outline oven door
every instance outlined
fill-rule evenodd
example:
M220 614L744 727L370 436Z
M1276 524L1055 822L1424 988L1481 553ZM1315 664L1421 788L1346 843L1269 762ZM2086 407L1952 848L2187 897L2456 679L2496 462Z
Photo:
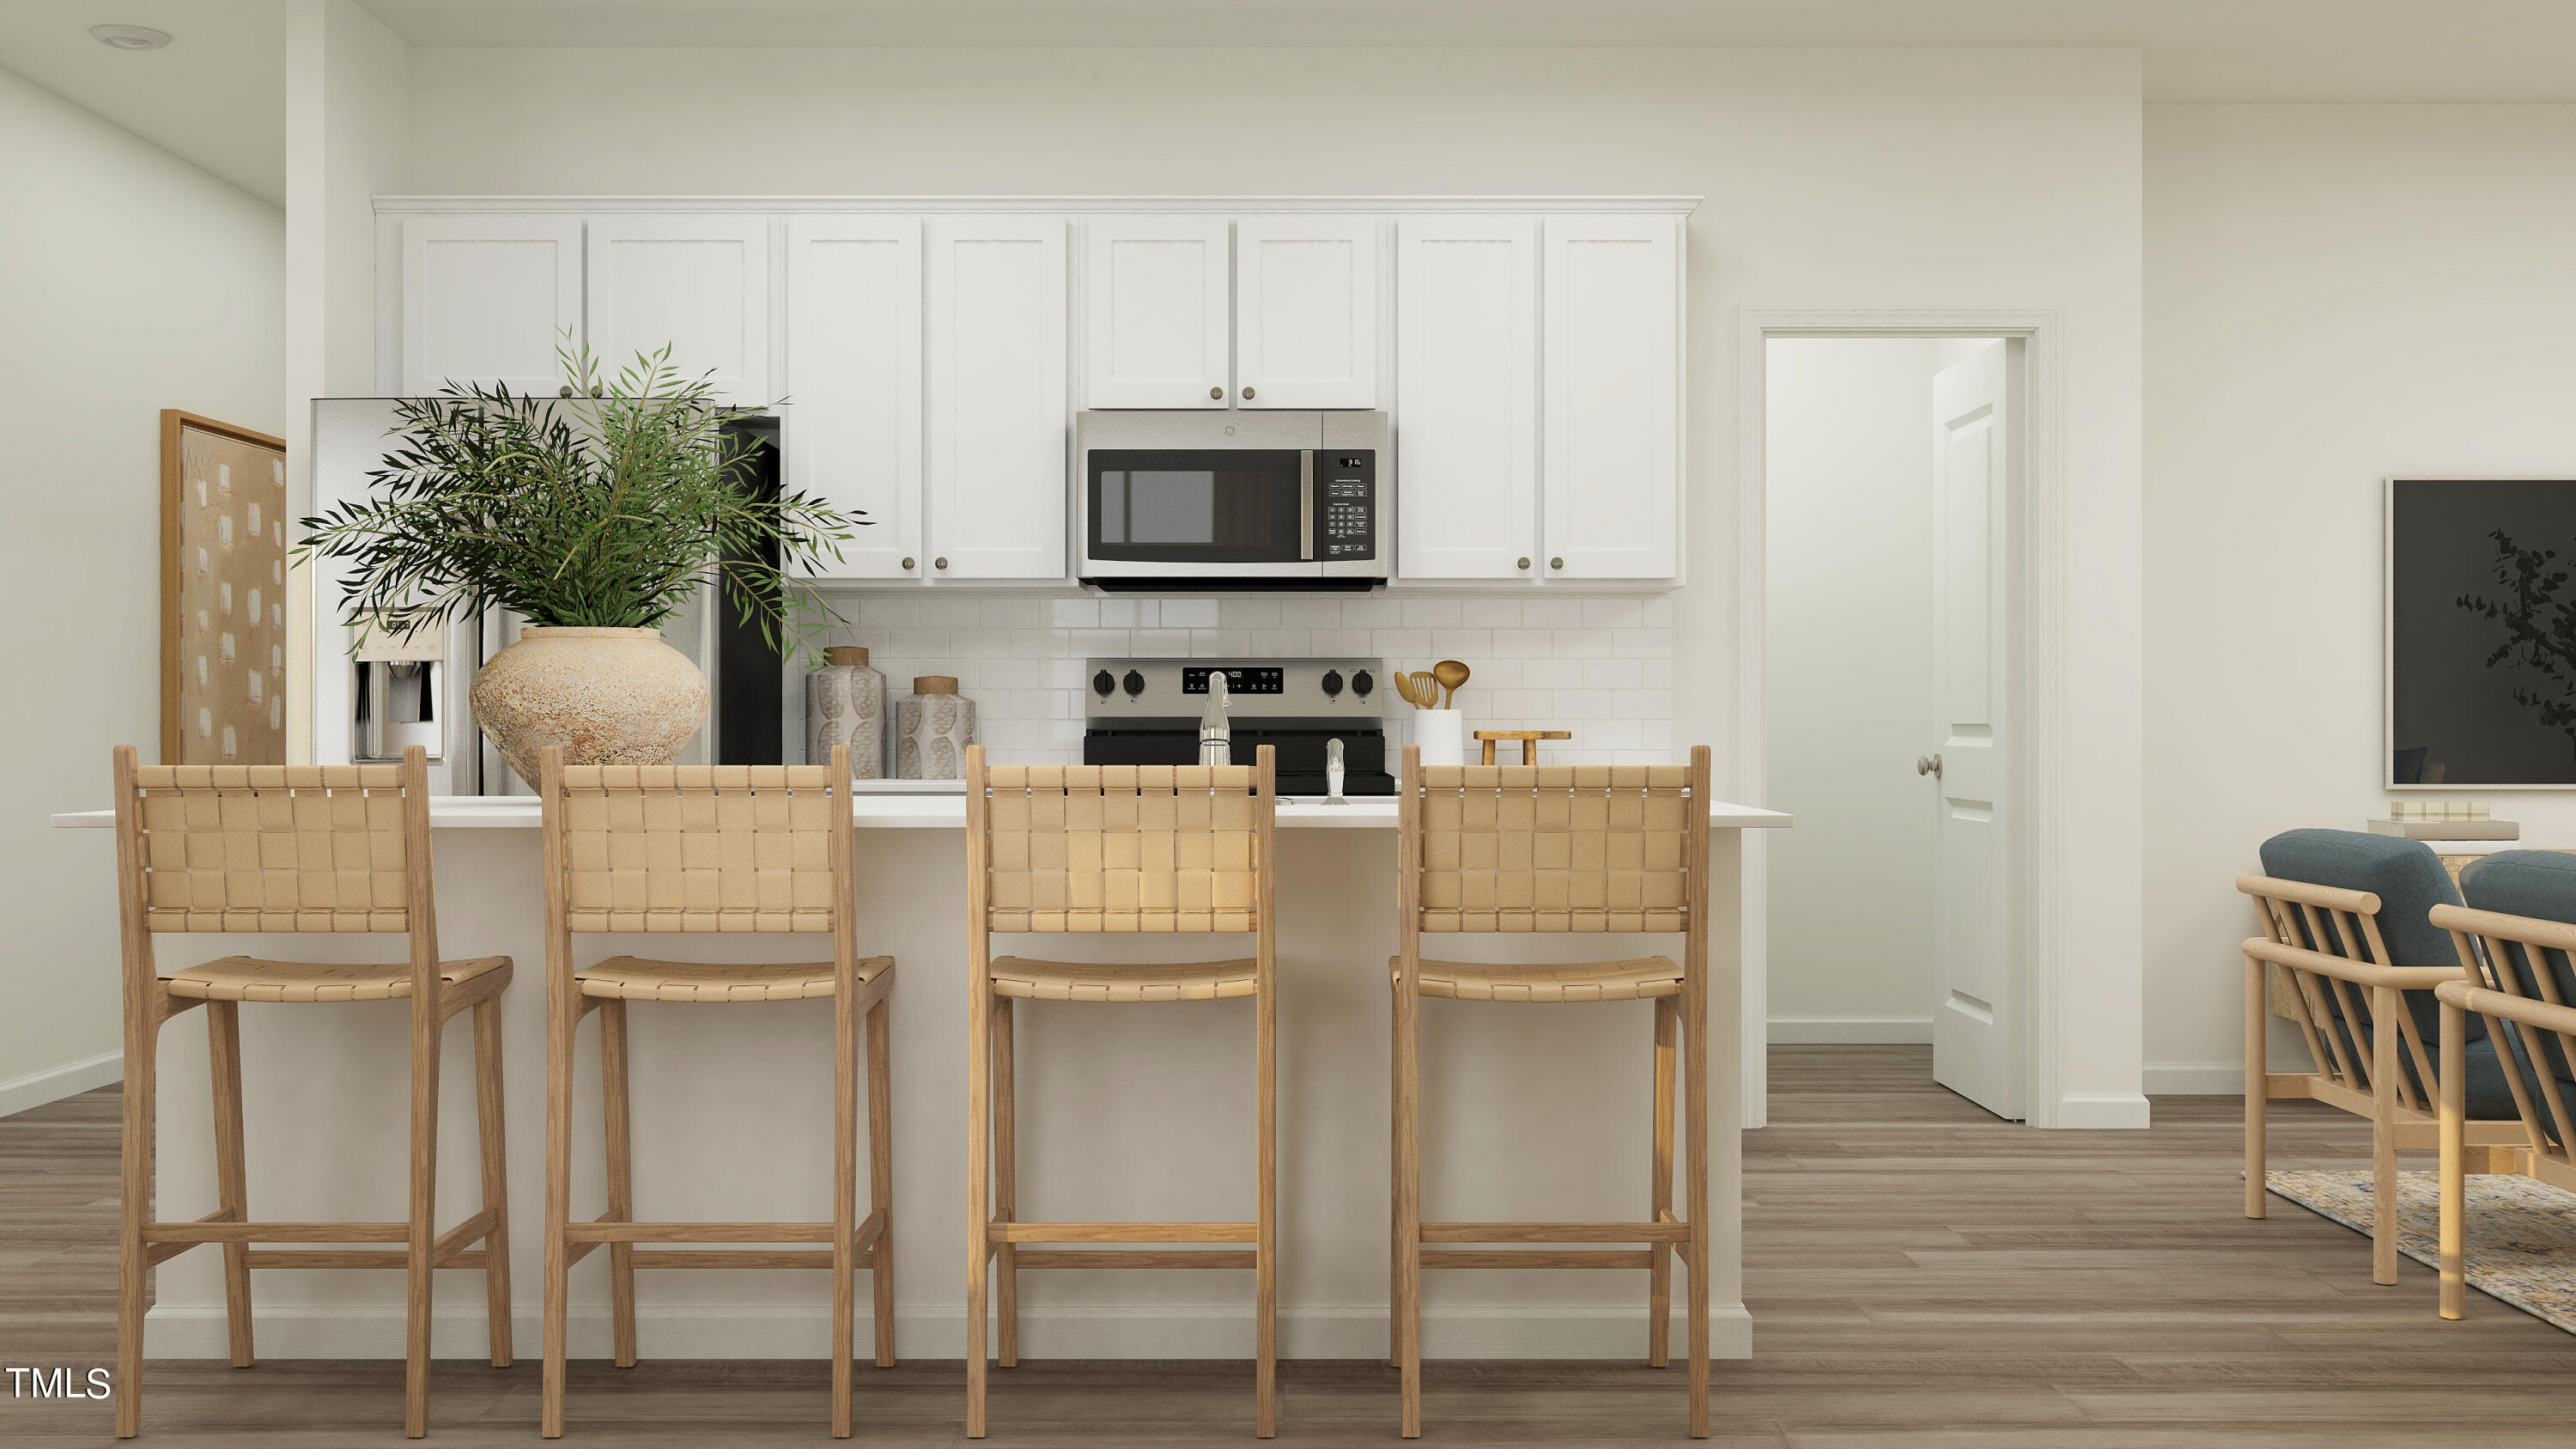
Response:
M1085 580L1126 578L1317 579L1315 453L1309 449L1094 449L1085 452L1080 504L1084 535L1080 574Z

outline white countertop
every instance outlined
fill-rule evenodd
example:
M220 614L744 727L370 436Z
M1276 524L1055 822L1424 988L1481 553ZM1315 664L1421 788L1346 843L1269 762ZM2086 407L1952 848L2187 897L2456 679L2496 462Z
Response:
M859 828L963 828L966 813L962 794L916 795L859 795L852 800ZM540 825L539 802L532 796L482 796L474 797L432 797L431 825L439 829L534 829ZM1316 797L1284 797L1278 811L1280 828L1394 829L1397 803L1392 797L1360 798L1343 805L1328 805ZM1723 829L1782 828L1795 824L1790 814L1716 801L1710 805L1712 826ZM108 828L114 823L111 810L58 813L49 818L55 828Z

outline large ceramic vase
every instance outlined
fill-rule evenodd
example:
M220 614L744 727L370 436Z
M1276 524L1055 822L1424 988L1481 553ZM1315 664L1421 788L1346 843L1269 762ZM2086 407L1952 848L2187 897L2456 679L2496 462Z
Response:
M702 672L686 656L664 643L656 628L530 627L478 670L470 695L476 722L520 778L534 785L539 775L538 754L547 743L562 745L567 764L669 764L706 720L709 694Z

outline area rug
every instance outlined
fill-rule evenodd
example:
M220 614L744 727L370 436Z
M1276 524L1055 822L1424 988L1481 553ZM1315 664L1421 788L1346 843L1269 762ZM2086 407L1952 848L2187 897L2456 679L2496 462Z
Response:
M2576 1333L2576 1195L2518 1175L2478 1174L2466 1179L2467 1233L2463 1260L2468 1285L2570 1333ZM2268 1191L2365 1235L2372 1231L2374 1215L2373 1175L2367 1171L2276 1171L2265 1174ZM2399 1252L2438 1271L2438 1173L2415 1171L2398 1173Z

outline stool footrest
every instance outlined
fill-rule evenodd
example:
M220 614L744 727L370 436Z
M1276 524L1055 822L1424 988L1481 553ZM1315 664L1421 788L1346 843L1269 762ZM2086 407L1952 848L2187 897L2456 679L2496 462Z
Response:
M987 1241L993 1243L1249 1243L1258 1241L1258 1224L1253 1222L1032 1222L1004 1221L987 1223Z
M408 1267L409 1255L404 1249L327 1250L251 1250L245 1255L250 1269L402 1269ZM468 1249L432 1263L435 1269L478 1269L486 1266L487 1254L483 1249Z
M831 1222L694 1222L592 1221L568 1223L563 1230L568 1243L830 1243L834 1230Z
M1419 1240L1424 1243L1551 1243L1559 1242L1650 1243L1686 1242L1690 1234L1689 1224L1677 1221L1651 1222L1422 1222Z
M1111 1249L1014 1249L1013 1264L1020 1269L1122 1270L1127 1269L1252 1269L1258 1267L1258 1251L1222 1249L1133 1250Z
M1623 1250L1570 1249L1469 1250L1442 1249L1421 1251L1418 1259L1424 1269L1650 1269L1661 1249Z
M833 1253L828 1249L702 1250L637 1249L632 1255L633 1267L640 1269L831 1269ZM876 1265L873 1250L857 1252L852 1262L858 1270L872 1270Z
M158 1222L145 1225L141 1238L150 1244L255 1243L311 1242L318 1243L401 1242L409 1240L409 1225L404 1222L249 1222L208 1220L188 1222Z

